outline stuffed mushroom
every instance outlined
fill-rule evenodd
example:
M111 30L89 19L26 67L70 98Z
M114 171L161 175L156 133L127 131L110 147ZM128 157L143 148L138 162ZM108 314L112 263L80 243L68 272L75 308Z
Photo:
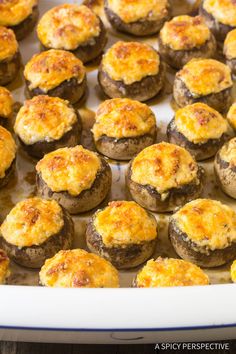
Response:
M10 262L8 257L6 253L1 249L0 250L0 285L5 284L7 279L8 278L10 274L9 265Z
M209 58L214 57L216 50L216 40L204 21L200 16L193 17L185 15L175 17L170 21L165 23L160 32L159 39L159 49L161 57L172 67L178 69L182 68L189 61L194 58Z
M215 36L217 40L223 42L228 32L229 32L236 27L236 4L234 0L203 0L199 8L199 13L204 19L207 25L211 30Z
M97 154L91 151L85 149L81 146L69 148L62 148L47 154L37 163L36 168L37 173L36 178L38 193L43 197L50 199L55 199L71 213L75 214L87 211L92 209L101 203L106 197L110 190L111 184L111 169L108 163L101 157Z
M218 61L211 59L193 59L185 65L176 75L174 82L173 93L176 103L181 107L198 102L206 103L213 108L221 112L228 109L232 101L232 88L233 84L231 76L231 71L229 67Z
M189 201L199 197L201 193L203 185L204 170L196 162L189 152L183 148L173 144L163 142L146 148L141 152L130 162L127 173L127 183L130 193L134 200L142 206L150 210L160 212L166 212L175 210Z
M1 155L0 164L0 188L6 186L13 176L15 171L16 153L17 149L16 144L10 132L1 126L0 127L0 157Z
M207 199L197 199L187 204L176 212L171 218L169 226L169 236L172 244L175 250L180 257L188 261L190 261L202 267L215 267L220 266L234 259L236 254L236 214L234 210L218 201Z
M167 128L167 134L169 142L184 147L194 156L196 160L203 160L214 156L218 150L224 143L229 136L228 132L229 128L227 121L222 115L212 108L205 104L199 102L180 109L176 112L174 117L169 124Z
M17 41L14 33L12 30L2 26L0 26L0 85L6 85L13 81L16 77L19 71L21 64L21 58ZM0 7L1 9L1 2Z
M223 52L226 59L226 62L228 66L229 66L231 70L233 75L236 75L236 28L228 33L224 42Z
M24 75L26 83L27 93L31 98L38 95L43 95L47 94L48 96L57 97L67 100L72 104L76 103L81 100L85 93L86 89L86 73L82 62L71 53L66 51L53 49L34 55L32 58L26 65L24 71Z
M99 152L110 158L120 160L128 160L145 148L155 142L157 132L155 115L147 105L131 99L123 98L117 98L104 101L97 110L95 123L92 130L95 146Z
M37 268L41 267L47 258L51 257L60 250L71 248L74 236L74 224L68 212L55 201L44 200L36 197L20 201L10 212L2 224L0 230L1 237L0 240L1 246L9 256L13 260L20 265L32 268Z
M50 287L77 288L119 288L119 276L117 270L106 260L96 255L87 252L81 249L74 249L72 250L60 251L53 257L47 260L41 269L39 274L40 278L40 282L43 286Z
M89 221L86 233L86 239L89 250L101 256L111 262L116 268L120 269L136 267L144 262L151 257L155 249L157 238L157 222L153 215L151 214L134 202L130 201L113 201L108 204L108 206L101 210L98 210Z
M87 6L74 4L65 4L54 7L45 13L39 22L37 29L38 37L42 45L43 49L61 49L70 51L74 54L84 63L91 61L101 54L106 44L107 40L105 27L99 17L91 10Z
M133 283L134 287L143 288L156 288L163 287L186 286L190 286L209 285L209 280L208 275L201 270L198 266L189 262L183 260L171 258L165 258L159 257L155 260L149 260L144 267L140 270L135 278Z
M230 125L234 132L235 134L236 132L236 102L234 102L230 107L230 108L227 114L227 119Z
M98 73L98 80L101 87L106 95L111 98L129 98L140 101L146 101L157 95L163 87L164 79L164 68L157 51L147 44L136 42L128 42L118 41L104 54Z
M159 31L163 25L166 20L170 17L170 6L168 0L152 0L147 2L146 0L133 1L125 0L118 1L116 0L105 0L105 12L108 19L112 26L119 31L138 36L144 36L153 34Z
M21 40L26 37L30 33L31 33L38 19L39 12L38 9L38 0L5 0L0 2L0 25L5 26L14 31L17 40Z
M42 158L45 154L49 152L65 146L70 147L77 145L79 141L82 128L81 120L79 115L69 104L69 102L56 97L52 97L44 95L40 95L26 101L19 111L17 115L14 127L15 132L22 146L27 152L30 155L37 158Z
M13 99L12 95L10 91L4 87L0 87L0 125L6 127L8 127L13 114Z
M225 193L231 197L236 199L236 138L233 138L222 147L218 152L215 158L215 162L214 164L216 176L220 186Z

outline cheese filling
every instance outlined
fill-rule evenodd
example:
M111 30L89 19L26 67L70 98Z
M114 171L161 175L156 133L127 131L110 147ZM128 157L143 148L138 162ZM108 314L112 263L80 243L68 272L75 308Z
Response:
M25 78L29 83L29 89L32 90L36 88L40 88L45 94L50 90L58 86L65 81L65 82L75 78L79 84L84 80L85 76L85 69L82 62L74 55L69 52L61 50L57 50L51 49L52 50L45 51L35 55L32 58L26 65L24 70L24 74Z
M163 142L162 143L156 144L146 148L135 157L131 166L131 179L137 183L145 186L150 185L160 194L167 192L173 188L180 188L187 184L194 182L198 182L197 176L198 166L196 162L188 151L176 145Z
M43 180L52 191L57 192L66 191L73 196L77 196L84 190L90 189L96 178L96 176L101 167L101 161L97 154L91 151L85 149L81 146L77 146L72 148L62 148L47 154L37 163L36 168L37 171L41 176Z
M4 178L6 172L10 167L12 163L15 158L16 152L17 149L16 144L10 132L1 126L0 127L0 157L1 155L0 162L0 178Z
M0 26L0 61L2 61L6 59L10 59L15 55L19 48L18 47L18 43L15 36L14 32L12 30L2 26ZM0 5L1 7L1 3Z
M32 14L33 8L37 5L38 1L36 0L1 0L0 3L0 25L3 26L13 26L17 25L23 21L29 16Z
M9 259L4 251L0 249L0 285L3 284L5 284L6 278L10 275L9 266Z
M230 140L230 141L223 145L219 152L219 155L222 160L228 162L230 167L235 169L236 165L236 138L234 138Z
M109 202L109 205L104 209L95 213L94 223L95 229L101 236L104 244L108 247L113 247L125 245L138 244L150 241L157 237L157 224L155 218L150 216L148 213L135 202L120 201Z
M156 123L155 116L149 107L145 104L140 103L140 102L125 98L123 99L116 98L116 99L107 100L102 103L99 107L96 116L96 120L92 130L95 140L97 140L103 136L103 135L119 139L122 138L130 138L134 137L141 136L148 133L155 127Z
M19 247L29 247L33 245L40 245L46 241L52 236L60 232L64 224L63 212L59 204L53 200L52 201L40 199L35 197L27 199L18 203L9 213L1 226L1 236L9 243Z
M53 257L47 260L46 261L40 272L40 280L41 284L48 287L89 288L115 288L119 287L119 278L117 270L106 260L94 254L86 252L85 250L79 249L74 249L72 250L60 251Z
M183 260L170 258L163 258L159 257L154 261L153 259L148 261L147 263L137 275L136 282L138 287L161 287L184 286L205 285L209 285L209 279L207 275L197 266L189 262Z
M228 25L233 27L236 26L236 4L234 0L204 0L203 3L203 8L210 14L219 22L223 24Z
M236 261L234 261L231 266L230 272L231 274L231 278L234 283L236 283Z
M58 140L69 131L70 131L77 120L76 114L73 108L69 106L69 102L59 98L40 95L26 101L24 105L17 114L14 130L24 143L28 145L41 141L52 142L50 141Z
M210 39L211 33L209 29L206 25L203 19L199 16L193 17L185 15L175 17L170 21L165 23L163 27L160 32L160 37L163 44L168 46L174 50L189 50L203 45Z
M234 210L218 201L207 199L197 199L187 204L174 214L172 218L179 230L187 235L187 238L199 246L213 251L219 249L223 249L229 246L234 242L236 242L236 214Z
M234 103L233 103L229 110L227 115L227 119L234 130L236 130L236 102Z
M12 116L13 108L13 99L11 94L9 90L4 87L0 87L0 117L6 118L10 118L11 114Z
M116 14L120 17L123 22L128 23L132 23L143 19L149 21L154 21L160 20L164 18L168 15L168 9L169 7L168 0L148 0L150 1L142 0L107 0L108 8L112 10Z
M230 60L231 59L235 59L236 57L236 29L231 31L227 34L224 44L223 52L226 57L226 58Z
M110 78L116 81L122 81L126 84L129 85L135 82L141 81L144 77L150 76L157 75L159 71L160 63L160 59L158 54L152 47L148 45L143 43L133 42L126 42L118 41L110 48L108 50L103 57L102 62L102 70L108 74Z
M222 117L222 115L212 108L207 105L203 103L196 103L178 110L175 115L174 121L176 126L177 130L182 134L191 142L198 144L206 143L209 139L218 139L227 131L228 127L227 120Z
M208 95L214 93L218 93L232 86L231 72L229 67L222 63L213 59L193 59L185 65L186 66L175 75L183 81L193 96L196 97Z
M80 6L75 4L64 4L55 7L45 13L39 22L37 29L39 39L43 45L49 48L71 50L75 50L81 45L87 45L99 35L101 30L99 19L89 8L83 5Z

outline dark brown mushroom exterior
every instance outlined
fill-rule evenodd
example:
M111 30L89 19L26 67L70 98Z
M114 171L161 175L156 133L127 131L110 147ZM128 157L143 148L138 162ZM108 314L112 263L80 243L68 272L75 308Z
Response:
M176 75L174 82L173 95L176 102L179 107L183 107L197 102L201 102L206 104L220 112L227 110L232 102L232 85L231 72L229 67L218 61L211 59L193 59L185 65Z
M145 36L154 34L158 32L162 27L165 21L169 20L170 14L170 6L168 1L156 1L152 9L152 4L149 5L147 2L143 1L143 3L136 4L135 1L133 4L125 0L121 1L118 13L113 8L110 4L113 1L105 0L104 6L106 15L113 28L119 31L137 36ZM142 5L143 7L144 16L137 18L137 11L136 7L140 8ZM123 10L126 12L119 15L119 11ZM121 16L126 18L123 19L122 20Z
M221 188L226 194L235 199L236 199L236 163L235 165L236 159L236 140L234 137L222 147L218 152L215 158L214 167L217 180Z
M165 70L164 64L160 61L158 53L151 47L145 44L136 42L116 42L104 55L98 71L98 81L100 86L106 95L111 98L128 98L144 102L156 96L161 90L164 84Z
M184 149L173 144L168 144L163 142L163 143L152 145L151 149L155 149L155 146L161 145L164 146L163 151L163 155L160 159L159 153L156 159L152 158L157 162L149 162L153 172L151 173L155 173L158 179L161 175L165 176L167 170L162 168L163 162L169 160L169 154L166 145L173 147L173 151L177 151L176 155L173 153L174 160L171 162L173 171L172 176L175 176L176 173L181 173L183 158L181 163L174 162L176 156L184 150L184 154L186 157L185 168L187 164L187 159L189 162L189 175L188 182L181 183L182 177L178 178L178 183L174 182L168 182L172 186L163 191L158 192L157 188L150 184L147 177L143 177L143 183L136 182L133 178L133 164L136 158L151 147L145 149L130 162L127 172L126 180L127 186L132 197L137 203L151 211L160 212L170 212L175 210L190 201L199 197L202 192L205 172L201 166L197 165L193 157ZM163 177L163 181L167 182L167 178ZM191 176L194 170L194 177Z
M235 212L228 207L220 203L220 202L208 199L198 199L187 204L173 215L170 221L169 228L169 238L177 254L183 259L194 263L199 266L208 268L220 266L234 259L236 255L236 241L235 228L231 225L235 224ZM179 224L181 216L181 214L184 215L186 227L191 228L191 235L183 231ZM217 231L222 233L221 240L217 239ZM210 219L207 220L204 214L209 216ZM200 240L196 240L198 236ZM219 242L222 246L219 247Z

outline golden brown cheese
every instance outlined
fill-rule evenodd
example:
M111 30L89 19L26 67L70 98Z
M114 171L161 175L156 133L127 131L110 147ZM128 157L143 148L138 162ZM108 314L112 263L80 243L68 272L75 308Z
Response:
M234 102L230 108L227 115L227 119L234 130L236 130L236 102Z
M174 50L189 50L204 45L209 39L211 34L209 29L206 25L203 19L199 16L193 17L185 15L175 17L170 21L165 23L160 33L160 37L163 44L168 46Z
M164 18L168 15L168 6L169 8L168 0L127 0L107 0L108 8L112 10L115 14L119 16L123 22L128 23L132 23L144 19L148 21L154 21L160 20Z
M203 8L210 14L219 22L226 25L233 26L231 27L236 26L236 4L235 0L204 0L203 3Z
M229 246L234 242L236 242L236 214L234 210L218 201L207 199L197 199L187 204L173 215L173 219L179 229L188 236L191 241L198 246L212 250L223 249Z
M40 88L44 92L46 93L50 90L60 85L63 81L68 81L73 78L77 79L77 82L80 83L84 80L85 76L85 69L82 62L74 55L69 52L61 50L57 50L51 49L52 50L45 51L35 55L32 58L26 65L24 71L25 80L29 81L29 88L32 90L36 88Z
M37 163L36 168L37 171L50 189L55 192L66 191L73 196L78 196L83 190L90 189L96 178L97 173L101 167L101 161L97 154L91 151L85 149L81 146L77 146L72 148L62 148L47 154Z
M37 29L39 39L43 45L50 48L71 50L75 50L81 45L89 44L93 38L98 36L100 33L100 24L99 19L87 6L81 5L81 6L74 4L64 4L55 7L45 13L39 22Z
M35 6L37 6L38 1L36 0L1 0L0 3L0 25L5 26L14 26L19 24L32 14L32 11Z
M13 112L13 99L11 94L9 90L4 87L0 87L0 117L6 118L10 118Z
M73 108L69 106L69 102L59 98L40 95L30 100L25 101L24 105L22 106L17 115L14 127L15 132L25 144L33 144L40 141L50 142L54 140L58 140L65 134L72 129L73 125L77 120L76 114Z
M9 259L4 251L0 249L0 285L3 284L5 284L7 278L10 274L9 267Z
M236 166L236 138L234 138L230 140L230 141L223 145L219 152L219 155L221 159L229 163L229 167L231 168L235 168Z
M47 260L46 261L40 272L40 281L42 285L49 287L78 288L115 288L119 287L119 278L117 270L106 260L94 254L86 252L85 250L79 249L75 249L73 250L59 251L55 256Z
M108 50L103 57L102 62L102 70L108 74L110 78L116 81L122 81L126 84L129 85L137 81L139 81L148 76L157 75L159 71L160 61L159 54L152 47L148 45L143 43L133 42L126 42L118 41L110 48Z
M180 286L209 285L209 279L207 275L197 266L189 262L179 259L167 258L163 258L159 257L154 261L153 259L148 261L147 263L137 275L136 281L137 287L167 287Z
M222 117L222 115L212 108L207 105L203 103L196 103L178 110L175 115L174 119L177 130L187 138L191 142L197 144L206 142L210 139L218 139L227 131L228 127L227 120Z
M163 142L162 143L156 144L146 148L135 157L131 166L131 178L133 181L142 185L149 185L155 188L159 194L163 194L173 188L179 188L186 184L193 182L197 179L198 166L196 162L187 150L176 145Z
M19 48L18 45L14 32L12 30L2 26L0 26L0 61L7 59L8 60L12 58L15 55ZM1 3L0 5L1 7Z
M5 177L5 173L12 163L15 158L16 152L16 148L17 150L16 144L10 132L1 126L0 127L0 157L1 155L0 162L0 178L4 178Z
M230 272L231 276L231 280L235 283L236 283L236 261L234 261L231 266Z
M113 201L104 209L95 213L94 223L95 229L101 236L104 244L108 247L113 247L134 244L138 244L150 241L157 237L157 224L155 218L151 216L141 207L137 203L130 201Z
M235 59L236 57L236 29L234 29L227 34L224 44L223 52L227 59Z
M99 107L96 116L96 120L92 130L95 140L97 140L103 135L119 139L122 138L127 138L141 136L150 132L150 130L154 128L156 124L155 116L152 111L147 105L134 100L129 99L125 98L114 98L116 99L107 100L102 103Z
M59 204L55 201L44 200L36 197L24 200L18 203L9 213L1 226L1 236L9 243L19 247L29 247L33 245L40 245L49 239L50 237L59 233L64 225L63 211Z
M214 93L218 93L232 86L231 71L229 67L222 63L216 60L212 59L193 59L185 65L182 70L177 73L177 77L181 79L194 97L205 96Z

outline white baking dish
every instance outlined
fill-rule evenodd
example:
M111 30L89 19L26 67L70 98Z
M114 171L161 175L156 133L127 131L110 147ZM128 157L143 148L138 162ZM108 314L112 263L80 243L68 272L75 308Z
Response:
M52 289L33 286L18 286L13 284L38 285L38 276L36 271L31 271L12 265L12 275L10 285L0 286L0 340L88 343L155 343L165 341L190 341L231 339L236 338L236 313L235 309L236 287L232 284L218 284L230 282L228 265L219 269L207 271L211 281L214 285L202 287L165 288L155 289L133 289L129 288L135 272L121 272L121 283L122 289ZM2 218L6 215L13 204L32 194L35 187L30 183L34 166L20 150L17 162L18 170L18 181L17 185L0 192L0 214ZM90 138L87 133L91 126L93 114L101 99L101 94L97 89L96 68L89 66L88 71L89 96L85 107L80 111L87 130L82 143L89 146ZM164 138L166 125L173 115L173 111L170 104L171 97L167 93L171 85L166 85L165 95L151 101L150 105L156 114L159 128L159 141ZM129 199L124 187L124 175L126 164L111 163L113 174L113 184L110 199ZM204 191L205 196L222 200L233 207L232 200L223 195L215 186L211 162L203 163L207 171L208 181ZM163 255L176 256L169 244L166 232L167 228L168 216L158 216L160 228L160 240L157 254ZM20 44L24 65L33 54L39 51L39 44L34 32ZM75 247L85 247L84 238L84 229L89 215L74 218L76 229L76 238ZM21 102L25 99L24 94L23 82L20 77L11 87L15 100ZM40 0L40 14L64 0ZM130 41L130 37L122 35L109 31L108 47L117 40L122 38ZM179 4L183 5L185 1L172 1L177 3L175 9L180 12ZM153 37L146 42L156 45L156 38ZM167 80L171 80L170 74Z

